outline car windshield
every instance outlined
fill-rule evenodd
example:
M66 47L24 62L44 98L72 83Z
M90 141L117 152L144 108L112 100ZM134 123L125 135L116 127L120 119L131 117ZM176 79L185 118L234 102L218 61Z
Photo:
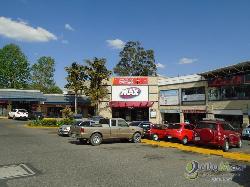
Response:
M87 127L91 126L91 122L89 121L86 121L82 122L78 125L81 126Z
M180 129L181 125L177 123L173 124L169 124L168 126L168 129Z
M19 109L21 110L17 110L20 112L28 112L24 109Z
M128 125L133 126L138 126L142 123L140 122L132 122Z
M199 129L209 128L210 129L216 130L216 123L201 122L199 123L198 123L196 128Z

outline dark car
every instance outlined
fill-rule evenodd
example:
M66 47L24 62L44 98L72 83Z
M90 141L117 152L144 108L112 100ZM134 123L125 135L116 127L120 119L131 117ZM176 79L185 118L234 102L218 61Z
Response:
M134 121L132 122L128 125L133 126L137 126L142 128L144 132L143 137L145 137L149 138L151 136L150 129L152 128L153 124L151 122L147 121Z
M194 130L194 141L196 144L207 145L212 145L220 147L224 150L222 151L228 151L231 146L235 146L239 148L242 146L241 134L234 129L231 125L231 124L223 120L213 119L214 120L210 119L211 120L204 120L199 122Z
M29 115L28 118L32 120L43 119L44 118L44 114L41 112L36 111L32 111L27 115Z

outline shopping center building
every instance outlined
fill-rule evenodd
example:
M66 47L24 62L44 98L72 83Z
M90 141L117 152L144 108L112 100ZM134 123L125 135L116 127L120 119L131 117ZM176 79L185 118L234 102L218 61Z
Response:
M195 123L205 117L212 118L223 118L237 127L243 124L249 124L250 108L250 62L243 62L234 65L202 73L184 76L172 77L171 78L159 76L155 77L130 77L113 77L103 85L108 88L108 95L100 102L99 109L99 114L105 117L116 117L123 118L128 121L138 121L143 120L155 123L163 123L167 121L172 123L189 121L187 122ZM61 110L67 106L71 107L74 111L74 95L70 94L44 94L37 90L0 89L0 116L6 116L11 109L16 108L23 108L29 111L35 110L41 111L48 117L62 117ZM85 96L78 96L78 108L80 113L85 117L93 114L93 109L91 106L91 101Z

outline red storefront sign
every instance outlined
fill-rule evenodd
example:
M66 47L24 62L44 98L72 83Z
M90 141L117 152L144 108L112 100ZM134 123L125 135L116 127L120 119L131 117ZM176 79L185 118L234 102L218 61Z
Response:
M234 76L226 78L225 77L221 78L216 78L212 80L208 81L208 86L211 87L216 87L230 85L238 85L243 83L244 81L244 77L241 75L237 75L235 76Z
M182 110L183 113L206 113L206 110Z
M148 83L148 77L121 77L117 78L113 78L113 82L112 80L113 85L147 85Z
M155 102L147 101L111 101L109 104L110 107L115 108L126 108L130 107L135 108L144 108L151 107L154 103Z

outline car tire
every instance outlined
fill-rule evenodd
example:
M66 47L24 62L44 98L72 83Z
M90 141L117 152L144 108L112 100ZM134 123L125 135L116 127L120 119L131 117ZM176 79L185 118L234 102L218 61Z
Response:
M185 145L188 143L188 138L185 136L182 140L182 144Z
M151 137L152 140L157 141L159 140L159 136L156 134L152 134Z
M242 140L240 139L236 146L237 148L241 148L242 146Z
M228 152L229 150L229 141L226 139L224 142L224 144L222 148L224 152Z
M138 132L136 132L133 136L132 140L134 144L135 143L140 143L141 141L141 134Z
M10 115L8 115L8 119L11 119Z
M102 141L102 137L101 134L97 133L95 133L91 135L90 140L91 145L95 146L100 145Z

